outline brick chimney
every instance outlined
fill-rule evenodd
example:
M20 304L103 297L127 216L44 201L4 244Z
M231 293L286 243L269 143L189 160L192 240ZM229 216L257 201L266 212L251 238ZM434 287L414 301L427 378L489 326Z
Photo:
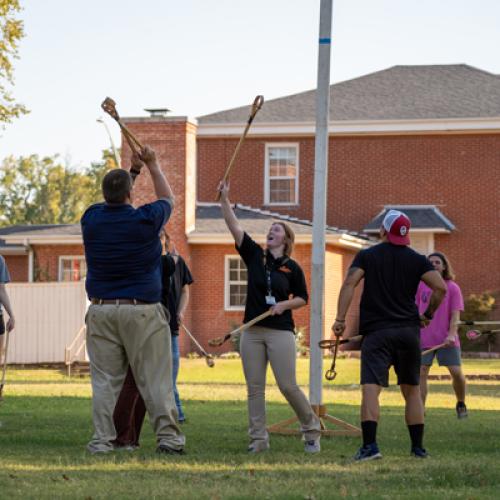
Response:
M175 207L171 218L167 225L167 229L174 244L187 263L192 268L190 251L185 234L194 229L195 221L196 197L196 136L197 126L196 121L184 116L165 116L151 113L152 116L144 118L123 118L124 122L143 144L151 146L156 152L159 164L170 184L175 196ZM149 174L143 171L135 180L133 205L137 206L155 200L153 186ZM122 164L123 168L129 169L131 152L126 140L122 136ZM185 353L189 351L189 341L183 333L180 344L181 352ZM191 307L187 310L186 325L191 325Z

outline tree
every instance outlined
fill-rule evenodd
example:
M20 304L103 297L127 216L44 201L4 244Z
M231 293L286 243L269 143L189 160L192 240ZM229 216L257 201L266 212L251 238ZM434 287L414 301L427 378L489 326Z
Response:
M98 162L92 162L90 166L86 170L86 174L89 178L88 197L89 203L95 203L102 200L102 189L101 187L103 178L108 171L117 167L115 157L112 149L106 149L102 151L102 159Z
M62 164L57 156L40 158L38 155L16 158L12 156L5 158L0 168L0 205L3 209L0 215L0 226L22 224L61 224L78 222L87 206L102 199L101 188L102 179L107 171L116 167L112 153L105 149L102 161L93 163L81 173L70 166Z
M21 11L19 0L0 0L0 124L10 123L14 119L28 112L24 105L16 103L8 88L13 85L13 59L18 58L18 46L19 42L24 36L24 31L23 22L15 16Z

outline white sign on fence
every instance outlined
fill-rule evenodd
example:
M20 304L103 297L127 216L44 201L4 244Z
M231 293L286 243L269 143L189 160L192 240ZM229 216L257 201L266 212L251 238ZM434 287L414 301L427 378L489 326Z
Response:
M84 323L84 317L88 304L83 282L69 283L11 283L6 286L16 318L16 325L9 342L8 362L13 364L48 363L60 363L64 362L65 349L72 341Z

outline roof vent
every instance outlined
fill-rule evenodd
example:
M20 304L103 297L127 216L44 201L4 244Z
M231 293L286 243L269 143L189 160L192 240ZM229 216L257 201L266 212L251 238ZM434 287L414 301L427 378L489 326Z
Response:
M166 117L167 115L171 110L167 108L146 108L143 110L149 113L150 113L150 117Z

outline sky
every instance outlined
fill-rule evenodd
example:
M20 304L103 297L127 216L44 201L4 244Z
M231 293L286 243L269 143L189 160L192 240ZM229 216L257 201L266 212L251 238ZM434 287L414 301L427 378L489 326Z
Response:
M316 83L319 12L320 0L133 0L21 0L26 36L21 42L19 59L15 64L14 97L32 111L0 132L0 160L9 155L59 155L78 169L100 159L102 150L110 145L104 126L95 120L103 116L99 105L105 96L112 96L122 116L147 116L144 107L167 107L176 115L197 116L251 103L256 94L263 94L266 100L314 88ZM332 84L397 65L446 64L464 63L500 75L500 1L494 0L334 0L331 73ZM115 141L119 143L118 126L107 116L106 121Z

